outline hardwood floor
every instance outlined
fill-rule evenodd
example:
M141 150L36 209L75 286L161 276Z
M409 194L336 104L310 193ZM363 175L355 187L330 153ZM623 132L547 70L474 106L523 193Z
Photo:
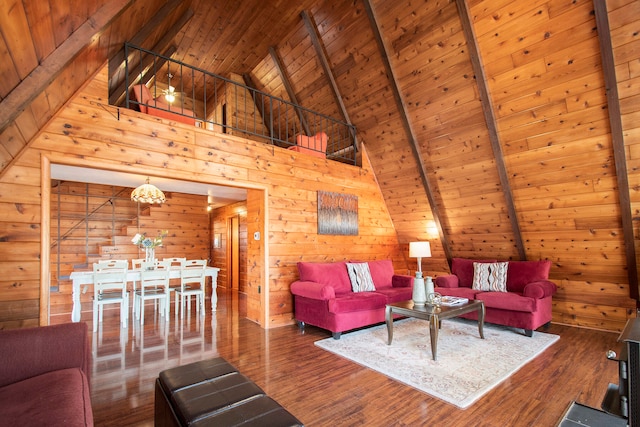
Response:
M617 363L605 359L607 349L619 350L618 334L552 324L547 332L561 335L560 340L466 410L460 409L316 347L314 341L329 337L328 332L309 326L302 334L295 325L267 330L244 318L242 299L235 293L218 288L219 297L218 310L213 318L209 306L203 321L197 320L194 309L183 323L172 315L168 324L155 317L149 305L143 329L130 319L128 328L120 330L116 316L106 315L99 332L93 334L92 404L96 426L153 426L154 382L159 372L164 369L220 355L226 359L308 426L418 426L423 425L476 426L555 426L572 400L598 408L609 382L617 382Z

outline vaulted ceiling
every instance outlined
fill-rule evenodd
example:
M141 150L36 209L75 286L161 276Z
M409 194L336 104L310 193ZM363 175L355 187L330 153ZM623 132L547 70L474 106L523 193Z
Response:
M553 277L566 286L575 281L629 286L631 297L638 297L636 259L639 174L637 164L640 128L639 2L630 0L588 1L536 0L397 1L383 0L320 1L250 0L11 0L0 3L0 51L6 60L0 63L0 165L5 172L49 119L109 59L118 64L125 40L218 75L246 74L265 92L287 99L288 93L271 51L276 53L299 102L306 107L353 123L368 155L401 243L417 240L431 240L434 256L426 268L445 272L451 256L553 260ZM629 305L622 298L614 297L606 304Z

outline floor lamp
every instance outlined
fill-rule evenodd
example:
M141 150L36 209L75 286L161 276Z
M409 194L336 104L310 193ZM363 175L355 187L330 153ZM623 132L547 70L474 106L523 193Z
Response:
M425 257L431 257L430 244L429 242L410 242L409 255L412 258L417 258L418 268L414 282L412 299L415 306L424 306L427 300L427 295L434 292L433 285L430 276L428 282L430 286L429 291L425 287L425 280L422 276L421 259Z

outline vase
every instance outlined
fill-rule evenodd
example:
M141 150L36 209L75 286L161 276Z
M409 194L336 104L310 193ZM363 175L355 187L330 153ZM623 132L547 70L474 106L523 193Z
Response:
M414 279L412 298L415 307L419 307L424 306L426 302L426 298L424 278L422 276L422 272L416 271L416 276Z
M434 284L431 276L426 276L425 279L425 292L428 298L429 294L431 294L435 292L434 288Z
M151 247L147 248L145 248L145 262L148 264L155 265L155 248Z

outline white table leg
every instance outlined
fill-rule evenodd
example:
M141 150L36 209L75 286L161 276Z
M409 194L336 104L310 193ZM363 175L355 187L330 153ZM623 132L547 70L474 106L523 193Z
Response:
M215 312L217 309L217 272L211 276L212 280L212 285L211 302L212 312Z
M80 290L80 285L74 281L73 283L72 294L73 305L72 312L72 322L79 322L81 318L81 313Z

